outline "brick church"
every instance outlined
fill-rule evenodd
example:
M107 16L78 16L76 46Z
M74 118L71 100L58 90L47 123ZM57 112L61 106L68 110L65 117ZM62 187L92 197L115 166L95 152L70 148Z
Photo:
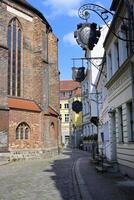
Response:
M58 52L57 45L58 39L54 34L50 25L41 12L36 9L25 0L1 0L0 3L0 152L6 152L14 157L21 157L37 155L53 154L56 153L59 145L59 78L58 63L57 56Z

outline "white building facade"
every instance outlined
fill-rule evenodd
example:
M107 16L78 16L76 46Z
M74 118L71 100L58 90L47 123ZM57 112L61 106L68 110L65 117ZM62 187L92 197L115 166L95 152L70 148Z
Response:
M134 103L134 89L133 85L134 79L133 75L134 67L133 50L132 43L124 41L118 37L125 38L133 40L133 29L131 29L131 20L127 21L127 26L125 27L122 20L116 16L130 17L129 13L130 9L134 5L133 1L128 1L124 3L123 1L118 1L113 0L111 7L111 10L114 10L117 14L112 21L111 28L116 27L115 33L120 37L115 36L109 31L104 44L105 49L106 53L107 77L107 82L106 86L108 91L108 99L109 123L110 159L118 162L120 169L122 173L129 176L134 177L134 123L133 119L134 111L133 107ZM130 7L128 10L127 8L129 3ZM124 29L127 28L127 33Z
M107 77L107 71L106 64L104 61L104 63L101 67L101 69L97 77L96 82L96 88L98 95L98 113L99 117L98 132L98 145L100 154L101 154L103 150L103 154L109 161L110 159L110 144L111 146L109 139L109 117L108 110L109 112L108 101L108 92L106 87Z
M91 108L89 96L91 89L90 90L91 86L91 70L88 68L87 67L85 79L81 82L82 94L82 109L83 107L82 114L82 122L83 132L83 136L89 136L91 133L90 122Z

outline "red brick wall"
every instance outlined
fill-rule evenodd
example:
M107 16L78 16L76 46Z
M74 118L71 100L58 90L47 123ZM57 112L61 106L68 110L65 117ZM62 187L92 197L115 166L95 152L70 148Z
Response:
M59 78L58 61L58 43L57 39L53 33L49 33L48 42L48 54L50 66L49 75L51 77L49 81L50 88L49 93L49 97L50 101L49 99L50 106L52 106L59 114L60 107L59 109L60 102L59 97L60 99L59 94Z
M45 132L43 133L45 133L44 138L45 138L44 143L44 148L51 148L51 147L53 148L57 147L58 143L58 136L59 132L57 131L59 131L58 124L58 118L55 116L50 115L46 115L43 117L44 121L44 128ZM51 127L51 123L54 123L54 128Z
M8 147L8 135L9 121L9 111L8 110L6 111L7 110L3 111L5 110L0 110L0 135L1 133L0 138L3 137L3 132L5 132L4 136L5 134L7 137L7 141L5 145L3 146L1 143L0 145L0 151L3 152L7 151ZM0 141L1 142L1 138Z
M4 110L0 110L0 131L3 130L7 129L8 131L9 123L9 111L7 110L8 111Z
M41 114L36 112L31 112L15 110L11 109L9 113L9 119L10 123L9 128L10 135L9 136L9 150L20 149L31 149L33 148L38 149L42 147L41 134ZM30 129L30 136L28 140L24 139L23 140L17 139L16 141L16 129L21 122L25 122L29 125Z
M57 142L58 132L58 124L57 117L51 116L50 115L50 136L51 138L56 140ZM54 123L54 127L52 126L51 125L53 123Z
M29 15L34 17L32 22L31 22L21 17L17 16L18 19L22 27L23 35L23 47L22 58L24 58L22 62L23 67L21 73L22 77L21 82L21 97L26 99L30 99L34 100L39 104L43 111L48 112L48 101L52 107L59 112L59 80L57 54L58 52L57 39L52 32L48 33L46 29L46 25L38 16L17 4L12 1L7 1L8 4ZM17 149L22 148L20 149L30 148L53 147L57 142L57 125L56 118L53 119L49 116L45 117L42 113L38 113L22 111L12 109L9 112L9 119L8 121L7 116L0 112L0 129L5 122L9 123L9 150ZM5 3L0 4L1 16L2 29L0 29L0 44L7 46L7 31L8 25L10 21L13 17L16 17L13 13L7 12L6 5ZM30 139L26 140L16 140L16 127L22 122L26 122L30 126L31 130L31 135ZM7 65L8 61L7 54L7 50L2 49L0 53L2 57L0 64L1 64L1 74L8 78L7 69ZM43 44L45 33L48 34L48 64L44 59L44 48ZM3 87L2 83L0 83L3 96L0 99L0 106L7 107L7 95L5 92L6 89ZM50 122L51 120L55 121L55 127L56 131L55 134L50 135ZM0 81L3 81L2 77L0 77ZM6 78L4 78L5 82L7 82ZM1 119L5 121L1 123ZM49 69L48 71L45 69Z

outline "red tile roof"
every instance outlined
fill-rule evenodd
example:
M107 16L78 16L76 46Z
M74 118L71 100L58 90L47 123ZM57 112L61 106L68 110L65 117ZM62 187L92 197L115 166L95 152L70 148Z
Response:
M23 110L27 110L32 111L41 112L41 108L33 101L24 99L14 98L10 97L9 99L8 97L8 107L11 108Z
M60 81L60 91L71 91L77 88L77 87L81 87L79 82L78 82L71 80L62 80L64 81Z
M59 115L53 108L49 106L48 111L49 113L57 116Z
M81 88L78 88L73 91L74 96L81 96Z

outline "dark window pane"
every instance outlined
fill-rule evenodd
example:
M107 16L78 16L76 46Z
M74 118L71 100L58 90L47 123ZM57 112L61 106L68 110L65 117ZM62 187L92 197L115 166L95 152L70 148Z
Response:
M27 139L29 138L30 130L29 126L24 122L20 124L16 130L16 139L22 139L20 140Z
M16 134L16 139L19 139L19 129L17 127Z
M17 19L13 19L10 23L9 27L8 28L8 36L7 34L8 46L9 51L8 54L8 94L15 96L15 95L20 96L21 92L21 63L22 45L22 33L20 27L20 25ZM11 81L12 79L12 83L11 85ZM11 87L12 84L12 89Z
M25 131L25 139L28 139L28 128L26 128Z
M12 72L12 81L13 79L12 88L12 95L15 96L16 90L16 20L14 20L13 23L13 57Z
M20 89L21 83L20 85L21 77L21 30L19 30L18 33L18 63L17 76L18 76L17 79L17 96L20 96Z
M23 125L20 129L20 139L23 139Z
M9 26L8 29L8 42L7 40L8 44L8 95L10 95L10 88L11 74L11 26Z

